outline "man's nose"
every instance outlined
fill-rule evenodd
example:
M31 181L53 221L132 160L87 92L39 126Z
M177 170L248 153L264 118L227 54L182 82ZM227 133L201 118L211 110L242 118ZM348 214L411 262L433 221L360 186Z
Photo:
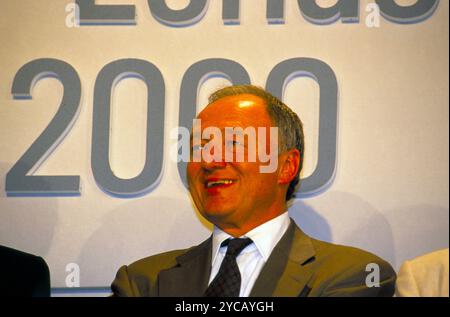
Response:
M225 168L227 163L226 162L224 153L216 152L215 152L213 148L210 153L207 157L202 159L202 167L207 170L211 170L216 169Z
M202 168L206 170L208 170L221 169L226 167L226 163L224 160L214 161L214 160L210 162L202 161Z

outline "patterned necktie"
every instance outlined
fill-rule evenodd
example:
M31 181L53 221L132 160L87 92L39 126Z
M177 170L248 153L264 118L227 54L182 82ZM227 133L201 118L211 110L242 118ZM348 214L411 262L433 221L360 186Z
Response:
M238 297L240 292L241 280L241 275L236 260L237 257L244 248L253 242L250 238L238 238L236 239L226 239L221 245L221 247L228 245L227 251L225 257L222 262L218 273L205 292L204 296L209 297Z

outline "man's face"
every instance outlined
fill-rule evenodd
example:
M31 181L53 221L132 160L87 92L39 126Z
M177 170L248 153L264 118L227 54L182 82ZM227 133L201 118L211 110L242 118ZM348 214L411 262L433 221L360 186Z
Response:
M244 162L226 162L224 153L221 160L215 160L209 163L204 160L197 162L188 162L187 173L190 193L200 213L210 221L230 234L239 228L239 232L246 232L276 216L285 209L284 198L286 186L280 185L278 180L279 172L279 166L271 173L260 173L260 166L268 163L262 163L256 154L256 161L248 162L246 153ZM222 98L209 105L199 114L198 119L201 119L201 130L210 127L216 127L221 130L224 142L230 142L225 137L225 127L241 128L254 127L256 132L260 126L266 129L266 140L259 139L257 132L256 142L257 148L264 140L268 148L270 144L270 129L272 121L267 112L264 100L259 97L247 94L241 94ZM249 151L246 137L244 144L244 152ZM202 139L203 144L211 141Z

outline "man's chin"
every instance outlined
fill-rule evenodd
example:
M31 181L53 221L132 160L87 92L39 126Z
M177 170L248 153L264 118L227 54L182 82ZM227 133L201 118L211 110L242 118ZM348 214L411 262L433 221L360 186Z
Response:
M206 219L213 223L215 223L225 218L231 214L233 209L212 207L204 210L203 215Z

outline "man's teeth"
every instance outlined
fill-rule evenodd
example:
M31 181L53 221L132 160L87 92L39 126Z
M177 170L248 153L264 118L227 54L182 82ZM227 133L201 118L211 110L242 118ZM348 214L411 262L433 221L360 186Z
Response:
M231 180L219 180L217 181L211 181L207 182L206 187L209 188L214 187L212 186L227 185L233 183L233 181Z

